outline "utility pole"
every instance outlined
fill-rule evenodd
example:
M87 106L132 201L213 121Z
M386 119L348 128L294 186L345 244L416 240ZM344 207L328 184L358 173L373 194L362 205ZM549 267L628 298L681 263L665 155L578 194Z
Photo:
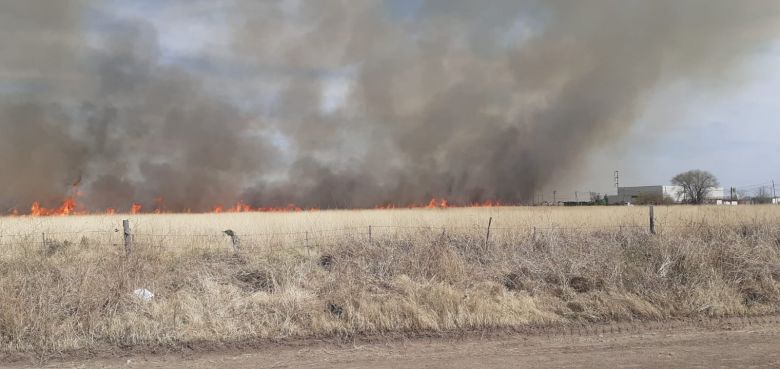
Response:
M776 203L777 201L776 191L775 182L776 181L772 180L772 189L773 199L773 203Z
M578 191L575 191L575 204L578 205L579 205L578 195Z
M553 205L557 205L557 199L556 201L557 196L557 192L555 189L553 192Z

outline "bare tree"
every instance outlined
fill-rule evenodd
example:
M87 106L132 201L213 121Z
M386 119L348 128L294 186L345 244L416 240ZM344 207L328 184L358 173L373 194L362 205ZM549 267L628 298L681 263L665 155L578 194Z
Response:
M771 187L762 186L755 190L754 194L751 199L752 202L756 204L768 204L772 202L772 192Z
M702 204L706 199L711 190L720 184L714 175L706 171L698 170L691 170L677 175L672 180L672 184L681 187L686 202L694 204Z

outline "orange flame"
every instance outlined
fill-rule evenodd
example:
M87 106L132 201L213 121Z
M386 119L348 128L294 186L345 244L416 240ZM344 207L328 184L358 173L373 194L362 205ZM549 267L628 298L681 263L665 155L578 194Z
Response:
M66 197L58 208L49 208L43 207L39 201L34 201L30 208L30 216L45 216L64 215L85 214L88 212L79 209L76 198L82 194L74 187L72 192L73 196ZM291 212L314 211L321 210L318 208L303 208L294 204L278 207L254 207L241 201L237 201L232 207L226 207L222 205L217 205L211 208L211 212L216 213L272 212ZM463 207L477 207L488 208L504 206L500 201L489 200L480 202L476 202L468 205L451 204L447 199L441 198L433 198L425 204L409 204L403 207L411 209L443 209ZM149 212L159 214L167 211L164 208L164 200L161 196L154 199L154 210ZM131 203L130 214L142 214L142 205L139 203ZM398 207L395 203L385 203L372 207L375 209L394 209ZM106 208L105 214L117 214L116 208ZM190 213L192 210L188 208L180 212L185 212ZM11 214L15 215L19 213L13 210Z
M284 207L264 207L254 208L250 205L239 201L234 206L227 208L221 205L214 206L212 209L212 213L221 213L225 212L230 213L255 212L297 212L304 211L304 209L294 204L289 204ZM307 211L315 211L320 209L315 208L311 208Z
M253 211L252 207L251 206L240 201L236 203L236 204L231 210L231 211L236 212L249 212Z
M427 205L424 206L424 208L429 209L437 209L435 208L445 209L449 207L449 202L445 199L440 199L432 198ZM413 205L409 208L415 208L419 206Z
M76 200L71 197L67 197L59 207L55 208L48 208L42 207L38 201L33 202L30 211L30 216L41 216L64 215L69 215L74 214L77 206Z

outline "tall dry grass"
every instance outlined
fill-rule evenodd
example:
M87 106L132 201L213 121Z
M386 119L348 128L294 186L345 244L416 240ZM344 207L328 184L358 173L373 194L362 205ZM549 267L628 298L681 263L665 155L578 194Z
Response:
M271 338L422 332L509 327L521 325L704 316L774 314L780 306L780 207L674 207L657 209L661 226L659 235L650 235L644 227L647 208L528 209L524 208L331 212L282 214L174 215L136 217L132 222L137 233L164 235L166 239L138 238L133 254L125 257L116 234L89 232L117 225L119 217L3 218L0 222L4 245L0 260L0 348L7 353L60 351L141 345L178 345L190 342L227 342ZM231 228L242 234L354 227L361 230L369 225L392 225L399 228L374 228L370 241L364 231L341 232L316 241L313 233L309 249L298 237L273 240L247 238L243 250L234 254L221 230ZM142 301L131 292L146 287L157 295L150 301ZM490 215L494 218L492 239L485 243L485 222ZM32 242L44 232L52 233L47 242ZM197 233L214 239L180 237Z
M561 228L590 230L599 229L609 230L635 228L645 229L648 224L648 207L631 207L523 207L373 210L349 210L279 213L101 215L61 217L0 217L0 245L49 242L78 243L83 240L104 245L108 249L116 249L122 242L121 219L129 219L136 238L139 242L174 251L194 247L229 248L230 240L221 232L230 228L243 240L247 247L300 247L308 239L312 245L332 243L344 237L367 233L372 225L372 233L380 237L407 233L417 228L444 229L448 231L478 230L487 227L488 219L492 218L492 234L499 240L505 237L512 239L518 234ZM764 223L780 224L780 206L738 206L734 207L712 206L672 206L654 208L659 229L667 233L710 225L727 225L736 226ZM14 252L15 248L1 247L0 254Z

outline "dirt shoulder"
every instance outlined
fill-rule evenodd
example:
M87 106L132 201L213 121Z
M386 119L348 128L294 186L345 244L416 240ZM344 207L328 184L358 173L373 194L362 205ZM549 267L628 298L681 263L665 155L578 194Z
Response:
M136 353L119 354L115 357L64 360L52 360L42 364L25 361L0 365L11 368L49 367L55 368L171 368L194 369L220 367L241 368L363 368L458 368L491 367L495 368L540 367L677 367L681 368L744 367L780 367L780 324L776 318L752 320L741 319L670 323L628 324L533 330L525 332L478 334L471 333L459 336L419 338L412 339L358 340L348 343L317 341L299 342L291 344L269 344L212 351L195 350L164 354Z

